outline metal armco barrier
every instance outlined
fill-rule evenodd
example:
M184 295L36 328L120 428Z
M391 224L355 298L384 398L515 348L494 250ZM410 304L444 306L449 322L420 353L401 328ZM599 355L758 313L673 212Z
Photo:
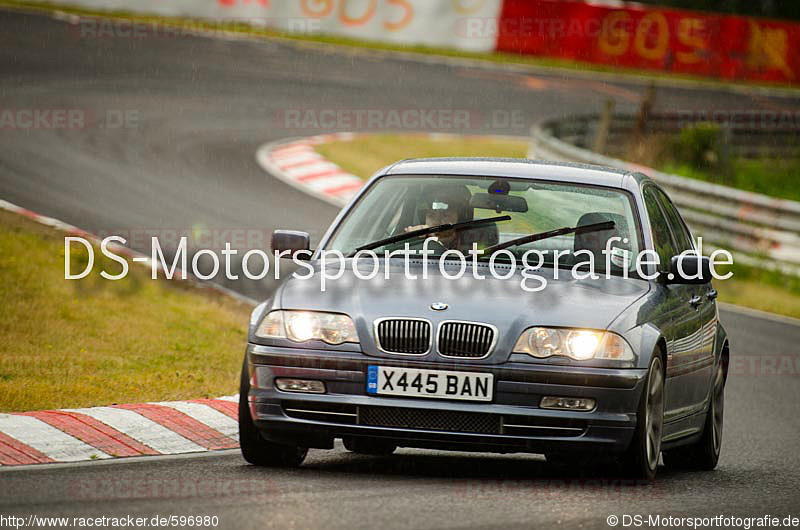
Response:
M752 111L719 110L707 113L687 111L653 114L649 116L641 131L646 136L674 136L688 126L704 123L716 124L725 142L725 150L731 157L755 158L781 157L800 158L800 112L794 111L779 112L770 110ZM594 114L587 114L549 122L544 125L550 135L578 147L591 149L600 125L601 117ZM607 148L603 153L615 157L624 157L625 150L637 126L638 116L633 114L614 114L605 135Z
M738 261L744 264L772 269L800 276L800 202L780 199L666 173L648 167L599 154L572 144L555 136L556 132L570 130L565 125L569 120L544 122L533 127L528 158L541 158L615 167L646 174L661 184L680 208L695 237L700 236L715 247L731 250ZM587 117L577 117L570 120L585 120Z

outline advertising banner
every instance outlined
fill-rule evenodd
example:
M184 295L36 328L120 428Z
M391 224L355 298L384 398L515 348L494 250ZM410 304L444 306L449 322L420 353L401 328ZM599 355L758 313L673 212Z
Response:
M71 5L106 12L126 12L185 18L186 28L165 28L190 34L215 35L220 29L250 26L300 35L326 35L412 46L426 46L480 52L498 51L582 61L597 64L728 79L797 83L800 75L800 24L760 18L716 14L615 2L587 2L572 0L282 0L58 0L49 0L48 4ZM86 22L92 37L103 32L102 22Z
M49 0L48 4L70 5L107 12L126 12L198 19L202 22L215 22L225 26L232 26L238 22L258 28L268 28L301 35L324 34L397 44L452 48L469 51L490 52L494 50L497 34L473 37L458 34L454 29L461 18L468 17L497 21L503 0L251 0Z
M600 64L732 79L742 79L796 83L800 74L800 24L748 17L710 14L686 10L668 9L631 4L544 0L505 0L497 28L497 50L502 51L583 61Z

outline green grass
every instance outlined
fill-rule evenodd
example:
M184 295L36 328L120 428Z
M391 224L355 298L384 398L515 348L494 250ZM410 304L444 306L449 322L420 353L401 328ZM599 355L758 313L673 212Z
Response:
M632 134L627 146L617 150L616 156L670 173L694 179L784 199L800 200L800 188L795 184L800 173L800 147L788 150L781 156L771 154L768 144L761 146L762 157L754 158L737 157L735 147L725 144L728 140L720 127L710 123L701 122L684 128L674 133L654 133L638 141Z
M715 281L714 285L719 293L719 299L724 302L796 318L800 318L800 278L773 271L764 270L738 265L734 265L733 269L734 275L731 279L722 281Z
M776 159L762 160L737 159L731 162L731 168L724 173L704 170L685 164L668 163L659 168L666 172L681 175L686 177L727 186L780 198L800 201L800 186L796 185L800 173L800 161L789 159L784 160Z
M120 265L107 259L96 248L94 272L82 280L64 280L64 235L20 216L0 211L0 394L0 412L103 405L119 403L213 397L235 393L246 337L249 308L214 291L196 288L179 281L150 280L149 270L131 263L129 275L123 280L111 281L99 277L99 271L120 272ZM78 244L70 256L74 271L79 271L86 262L86 251Z
M368 134L356 136L353 141L339 141L315 146L316 150L325 157L334 161L345 170L366 180L376 171L389 164L404 158L413 158L459 156L476 156L525 158L529 142L521 140L493 139L485 137L477 137L444 135L439 137L432 137L422 134Z
M424 156L479 156L524 157L527 146L526 142L501 140L488 142L484 139L467 137L432 139L423 135L376 134L356 136L352 141L341 141L315 146L316 151L353 174L365 179L381 168L400 159ZM793 317L800 318L800 278L769 271L762 271L736 264L733 269L734 275L731 279L713 282L720 295L720 301ZM723 275L728 270L720 270Z
M249 26L239 21L234 24L217 24L204 20L202 28L221 30L232 33L264 38L282 39L308 45L331 45L366 51L371 50L397 52L467 59L478 61L559 70L578 71L588 73L606 73L638 80L684 81L701 86L714 87L750 86L774 88L794 92L800 88L775 82L740 80L728 81L692 75L597 64L563 59L497 52L471 52L447 48L416 45L401 45L329 35L303 35ZM125 11L102 11L50 3L19 0L0 0L0 7L23 8L50 12L57 11L85 16L103 16L145 23L152 22L180 25L185 24L192 29L191 19L183 17L164 17L143 15Z

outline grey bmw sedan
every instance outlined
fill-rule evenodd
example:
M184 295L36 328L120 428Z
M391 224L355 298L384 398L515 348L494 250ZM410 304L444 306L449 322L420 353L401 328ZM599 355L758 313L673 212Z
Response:
M298 272L283 280L273 297L254 309L242 373L239 412L241 450L248 463L292 467L302 463L309 448L332 449L337 438L352 452L387 455L400 446L469 451L541 453L556 461L580 455L618 458L628 476L649 479L655 475L661 455L666 466L688 469L714 469L720 454L725 383L730 345L719 320L710 259L702 257L682 217L661 186L645 176L608 168L508 159L424 159L399 162L378 172L340 214L312 252L307 233L286 230L273 233L272 248L299 265Z

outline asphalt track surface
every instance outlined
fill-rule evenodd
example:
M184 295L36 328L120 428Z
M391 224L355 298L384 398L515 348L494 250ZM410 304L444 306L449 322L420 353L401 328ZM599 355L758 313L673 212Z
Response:
M0 198L95 232L244 228L263 231L288 227L310 231L317 239L337 210L267 175L254 163L254 150L265 141L326 131L285 129L274 115L284 109L468 109L486 116L497 110L523 112L523 126L494 128L488 119L468 132L524 134L531 123L541 118L597 110L608 96L617 98L618 108L633 107L645 88L631 82L611 82L560 73L519 74L469 66L434 64L362 53L343 53L273 41L236 41L194 38L132 40L124 38L83 39L65 22L38 15L0 13L0 90L3 108L24 109L84 108L104 117L108 109L138 111L134 127L72 130L0 130ZM479 455L403 449L391 457L358 457L343 450L312 451L304 467L296 470L265 470L246 465L237 452L195 457L47 467L0 471L0 515L125 516L216 515L222 528L331 528L374 527L467 528L520 526L544 528L607 528L607 515L738 516L800 516L800 416L798 412L798 376L765 374L758 363L753 375L747 364L728 379L723 453L717 471L704 473L677 473L661 469L654 487L619 488L611 483L593 489L585 480L620 476L612 469L559 468L531 455ZM798 355L800 327L723 310L722 318L731 335L734 355ZM660 88L656 105L662 109L799 109L797 98L743 95L715 89ZM265 298L274 282L237 282L231 287L251 297ZM150 252L146 241L137 249Z

